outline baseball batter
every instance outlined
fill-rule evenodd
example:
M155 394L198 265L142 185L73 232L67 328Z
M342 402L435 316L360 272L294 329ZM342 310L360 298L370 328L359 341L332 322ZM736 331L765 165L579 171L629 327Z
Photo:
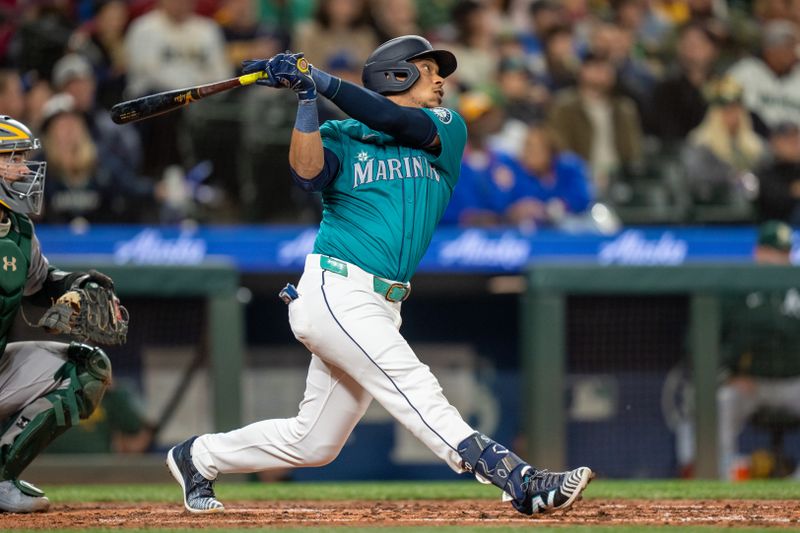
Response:
M39 212L42 203L46 163L28 160L26 156L39 148L39 142L25 125L7 116L0 116L0 269L0 399L0 511L22 513L48 510L49 501L39 489L19 479L19 475L47 445L69 428L90 415L98 405L111 379L111 368L108 356L100 349L77 343L67 344L56 342L8 342L9 331L24 299L35 305L46 307L65 296L72 299L65 309L88 304L82 301L74 289L87 287L91 282L112 287L111 279L101 273L68 273L52 267L40 249L29 214Z
M264 71L268 77L259 83L273 87L287 86L296 92L300 103L288 153L294 181L307 191L321 191L324 209L319 234L296 291L290 284L281 294L289 306L289 321L294 334L312 353L304 398L295 418L261 421L231 432L190 438L169 451L166 463L184 491L184 505L189 512L220 512L224 507L215 497L212 485L218 474L325 465L334 460L374 398L456 472L473 472L480 481L496 484L518 511L528 514L567 508L577 499L593 475L587 466L557 474L533 468L503 446L471 428L445 398L437 379L419 359L399 332L401 303L411 294L410 280L427 248L456 183L467 133L461 116L442 106L444 79L456 70L456 58L450 51L434 50L428 41L418 36L405 36L386 42L373 52L362 71L365 89L333 77L307 63L302 54L281 53L270 59L246 62L244 73ZM316 100L318 91L353 118L319 125Z

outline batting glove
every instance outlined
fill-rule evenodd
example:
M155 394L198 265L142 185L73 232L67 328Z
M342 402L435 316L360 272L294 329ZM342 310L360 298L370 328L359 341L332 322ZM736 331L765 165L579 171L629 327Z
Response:
M287 52L288 53L278 54L269 60L267 67L269 73L273 75L275 82L291 89L298 95L299 100L304 101L308 101L316 99L316 85L311 75L311 66L304 57L303 53L294 54Z
M275 88L277 83L272 73L269 69L269 65L270 59L260 59L262 60L251 59L242 61L242 74L250 74L258 72L265 72L266 77L257 80L256 84Z

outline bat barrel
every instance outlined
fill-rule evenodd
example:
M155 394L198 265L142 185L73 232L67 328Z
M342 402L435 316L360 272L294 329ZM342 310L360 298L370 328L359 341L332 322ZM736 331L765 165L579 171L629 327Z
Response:
M209 84L159 93L142 97L132 100L119 103L113 106L110 112L112 120L118 124L125 124L163 114L205 97L237 87L254 83L259 79L266 77L265 73L259 72Z

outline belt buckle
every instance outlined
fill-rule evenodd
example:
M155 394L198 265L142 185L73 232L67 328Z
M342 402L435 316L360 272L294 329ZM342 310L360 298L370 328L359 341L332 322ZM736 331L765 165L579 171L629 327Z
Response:
M390 284L386 292L385 297L386 300L393 303L402 302L406 300L410 294L411 291L410 286L406 286L404 283L395 282ZM395 289L402 290L402 296L399 298L395 298L391 295Z

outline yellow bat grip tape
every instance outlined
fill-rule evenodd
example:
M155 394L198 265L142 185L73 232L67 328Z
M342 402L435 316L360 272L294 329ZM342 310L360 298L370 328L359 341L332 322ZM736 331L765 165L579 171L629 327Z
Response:
M266 73L262 71L258 71L260 72L256 72L249 74L243 75L238 78L241 85L247 85L252 84L259 80L259 79L263 79L268 77Z

